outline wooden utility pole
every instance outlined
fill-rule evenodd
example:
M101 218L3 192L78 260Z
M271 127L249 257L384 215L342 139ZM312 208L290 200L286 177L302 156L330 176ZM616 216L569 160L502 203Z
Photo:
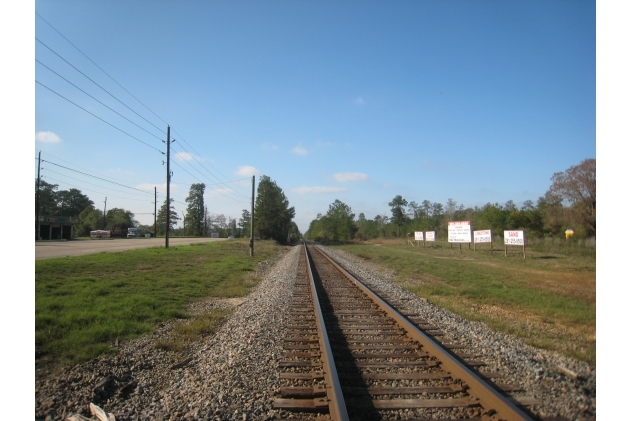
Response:
M157 188L158 187L154 186L154 237L157 237Z
M37 212L36 211L37 225L36 240L40 240L40 185L40 179L41 157L41 150L39 151L38 160L38 168L37 191L37 198L36 202L37 202L36 206Z
M170 170L170 126L167 126L167 136L166 140L167 150L167 188L166 211L166 216L165 239L165 248L169 249L169 237L170 215L170 181L171 177Z
M250 223L251 227L250 244L250 257L254 257L254 238L253 234L254 214L254 201L255 181L255 177L253 174L252 179L252 189L251 210L251 219Z
M107 222L106 217L106 207L107 197L105 197L105 199L104 204L105 202L104 209L103 213L104 215L104 229L106 229Z

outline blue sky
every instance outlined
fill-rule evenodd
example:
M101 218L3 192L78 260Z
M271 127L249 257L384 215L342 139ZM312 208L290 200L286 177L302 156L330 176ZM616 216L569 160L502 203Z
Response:
M266 175L277 182L296 209L296 222L303 233L311 220L337 198L368 218L391 213L387 204L398 194L410 201L446 202L449 197L466 206L534 200L546 193L552 174L596 156L596 7L594 1L310 2L216 2L35 1L35 59L35 87L35 154L41 150L43 159L139 189L165 192L164 143L167 122L175 139L172 192L181 215L190 183L207 183L206 203L210 212L239 219L242 209L249 209L250 175ZM100 206L130 209L141 223L152 223L153 197L47 164L43 164L44 179L65 188L78 187ZM142 128L137 127L66 82L45 65ZM50 88L118 128L114 128L46 89ZM71 63L115 97L120 103L59 58ZM117 82L113 81L54 30L56 29Z

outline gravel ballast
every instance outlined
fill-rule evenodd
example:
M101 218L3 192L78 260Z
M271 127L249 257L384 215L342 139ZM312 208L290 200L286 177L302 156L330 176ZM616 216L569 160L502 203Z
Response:
M263 420L274 419L280 414L271 407L280 385L277 367L283 351L282 340L301 247L292 247L274 264L262 265L261 282L249 295L241 299L213 300L196 304L189 309L190 313L201 312L215 308L231 308L232 312L217 333L191 343L185 352L177 353L156 348L155 342L168 336L174 325L185 321L175 320L162 324L150 335L121 343L117 356L103 357L35 379L35 420L61 420L76 413L89 417L89 403L94 403L120 420ZM595 420L595 401L596 387L595 372L587 364L567 358L555 353L530 347L507 335L493 332L481 323L468 321L427 302L395 285L388 277L354 256L337 250L322 248L379 293L392 297L399 297L406 305L405 310L419 310L429 322L439 327L455 342L465 345L479 354L488 365L485 370L502 373L504 382L520 385L526 391L515 396L533 396L541 403L530 409L539 416L563 416L573 420Z

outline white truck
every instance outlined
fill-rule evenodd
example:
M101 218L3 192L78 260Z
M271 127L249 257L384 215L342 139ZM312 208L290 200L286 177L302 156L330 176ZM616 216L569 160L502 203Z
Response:
M135 237L141 237L140 229L139 228L129 227L127 231L127 236L128 238Z

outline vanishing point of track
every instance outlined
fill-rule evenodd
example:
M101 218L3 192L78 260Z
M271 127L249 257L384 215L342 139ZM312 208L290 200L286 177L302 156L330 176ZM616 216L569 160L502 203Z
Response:
M517 402L504 395L499 387L471 368L482 364L474 356L455 352L459 347L454 344L441 343L436 339L440 334L419 315L399 311L389 305L386 297L380 297L314 246L306 246L301 256L293 296L291 315L284 340L285 353L279 365L280 377L284 384L273 406L284 414L310 414L333 420L375 420L388 419L399 411L405 411L407 419L510 420L525 420L534 419Z

